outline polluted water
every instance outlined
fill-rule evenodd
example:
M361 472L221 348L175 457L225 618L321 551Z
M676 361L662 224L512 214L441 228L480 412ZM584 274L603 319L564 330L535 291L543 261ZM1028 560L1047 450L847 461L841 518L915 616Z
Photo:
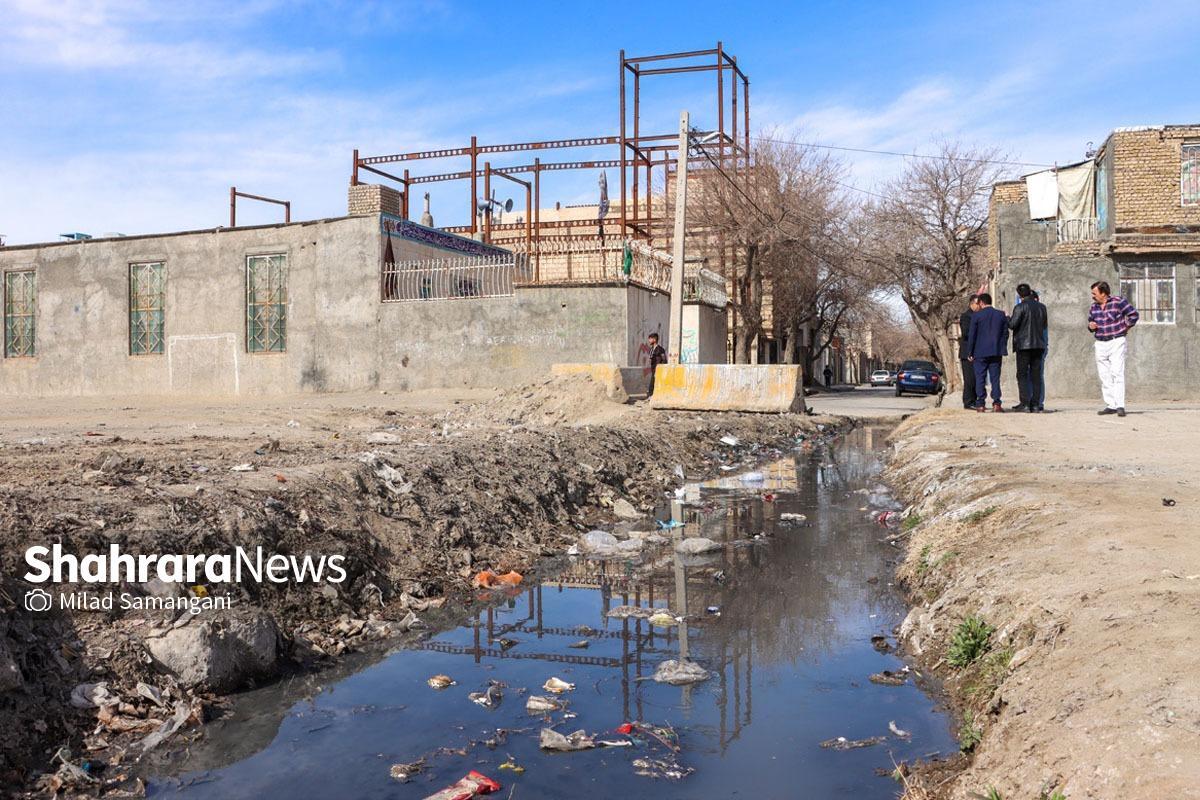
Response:
M500 797L818 797L895 798L898 786L888 776L896 763L956 752L950 721L918 670L898 653L893 635L907 608L892 579L898 552L874 517L893 502L879 482L885 430L866 426L753 467L751 481L731 472L665 497L656 517L621 524L612 534L622 542L646 532L646 546L560 558L540 565L519 584L480 591L467 607L446 610L450 621L384 655L347 659L330 670L241 694L188 750L147 766L149 797L228 798L268 796L421 798L493 793ZM677 546L692 538L714 541L715 549Z

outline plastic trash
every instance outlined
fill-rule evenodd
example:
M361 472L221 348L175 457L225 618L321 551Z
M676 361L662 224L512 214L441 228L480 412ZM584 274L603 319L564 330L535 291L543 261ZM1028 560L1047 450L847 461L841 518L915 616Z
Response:
M503 698L503 693L501 687L498 683L493 681L484 692L473 692L469 694L469 698L475 703L481 706L489 709L493 709L499 706Z
M694 662L683 660L667 660L660 663L653 677L656 682L674 685L683 685L703 681L709 678L708 671Z
M456 685L456 681L447 675L439 674L431 677L427 680L427 684L432 688L437 689L444 689L450 686Z
M605 552L614 550L620 541L612 534L604 531L594 530L583 535L579 542L580 549L584 552Z
M292 419L287 422L287 427L292 428L300 428L300 423L293 419Z
M423 800L468 800L479 795L486 795L501 790L501 784L473 770L454 784L440 791L428 796Z
M842 751L867 747L881 743L887 740L882 736L878 736L857 740L851 740L844 737L838 737L820 742L820 748L838 750Z
M888 726L890 731L899 738L907 740L911 738L911 733L903 730L898 727L894 721L890 721Z
M807 521L807 516L804 514L787 512L779 514L779 518L781 522L792 524L802 523Z
M524 767L519 765L515 762L511 759L500 764L498 768L502 770L510 770L517 774L521 774L525 771Z
M424 759L419 759L418 761L406 764L402 763L398 763L391 766L390 771L390 777L403 782L407 782L412 776L421 772L424 766Z
M878 685L895 686L903 685L907 680L908 675L907 671L895 672L884 670L869 676L869 681Z
M637 618L648 619L656 613L666 610L646 607L623 605L614 608L607 612L607 617L619 619L631 618Z
M665 521L661 520L656 520L657 528L661 530L668 530L679 527L683 527L684 523L674 519Z
M615 732L628 735L634 732L635 726L631 723L626 722L616 728Z
M731 447L739 445L739 440L737 437L730 435L725 435L719 440L721 443Z
M722 545L710 539L703 537L693 537L680 540L675 546L675 552L683 554L698 554L722 549Z
M747 472L738 477L744 483L762 483L766 480L762 472Z
M677 623L676 619L670 614L663 612L659 612L650 617L648 621L652 625L663 627L670 627L676 625Z
M564 735L548 728L543 728L540 733L540 749L560 751L576 751L594 748L596 744L594 739L581 729L568 735Z
M241 463L230 468L230 471L237 472L247 472L256 471L256 467L250 463Z
M483 570L475 575L472 581L472 586L476 588L493 588L499 586L512 586L519 585L523 580L523 576L519 573L512 571L499 575L489 570Z
M561 694L565 692L574 690L575 684L566 682L557 677L550 677L543 686L543 689L554 694Z
M568 647L574 649L584 649L590 647L590 640L584 639L570 644L569 643Z
M710 615L716 616L720 616L721 612L720 606L712 605L706 608L706 613Z
M526 712L532 714L542 714L560 710L562 706L558 701L552 698L543 696L532 695L527 698L526 705Z
M120 699L110 692L107 681L97 683L82 683L75 686L71 693L70 700L70 706L81 709L96 708L103 705L117 703Z

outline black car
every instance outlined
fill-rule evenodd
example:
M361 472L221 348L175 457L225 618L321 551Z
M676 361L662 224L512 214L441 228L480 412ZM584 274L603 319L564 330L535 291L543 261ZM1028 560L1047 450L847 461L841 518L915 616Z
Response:
M902 396L904 392L915 393L937 394L941 389L942 374L932 362L920 360L906 360L898 371L895 386L895 393L897 397Z

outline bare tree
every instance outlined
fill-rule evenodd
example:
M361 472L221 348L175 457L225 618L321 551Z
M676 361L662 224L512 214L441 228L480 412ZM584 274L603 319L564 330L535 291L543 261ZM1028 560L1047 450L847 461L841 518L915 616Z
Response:
M689 215L709 240L723 242L732 249L737 323L735 333L735 362L748 363L751 343L762 333L765 288L770 286L773 310L787 309L790 295L812 293L823 258L820 248L834 225L840 200L837 183L845 168L829 156L796 143L765 140L753 149L749 172L734 177L728 167L698 169L695 200L689 199Z
M870 205L866 255L883 272L908 307L918 331L946 372L951 390L962 383L957 370L949 368L957 361L953 330L967 298L980 283L986 238L989 189L1003 174L997 163L1004 157L994 149L977 149L953 142L941 143L937 157L910 160L900 177L885 186L882 199Z

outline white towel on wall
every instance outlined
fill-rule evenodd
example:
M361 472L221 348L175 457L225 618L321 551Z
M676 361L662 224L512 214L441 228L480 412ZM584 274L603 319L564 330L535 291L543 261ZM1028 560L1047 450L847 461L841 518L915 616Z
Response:
M1079 165L1058 170L1058 215L1061 220L1088 219L1096 217L1095 190L1095 163L1090 161Z

